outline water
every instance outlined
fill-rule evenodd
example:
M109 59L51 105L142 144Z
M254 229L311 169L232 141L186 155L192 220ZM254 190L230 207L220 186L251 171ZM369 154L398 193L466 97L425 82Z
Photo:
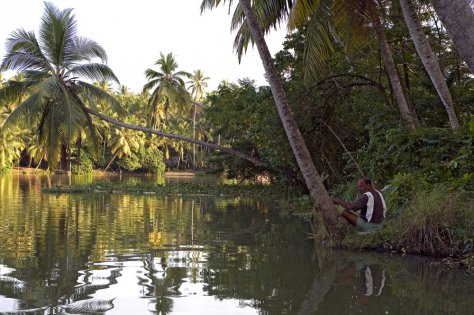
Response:
M48 185L89 182L97 179L90 177L51 177L32 175L0 175L0 313L45 314L359 314L470 314L474 306L474 278L458 270L449 271L436 268L429 259L340 251L315 250L307 237L308 225L301 220L282 214L276 203L254 200L201 197L169 197L105 194L43 194L39 189ZM127 181L157 181L151 177L126 177Z

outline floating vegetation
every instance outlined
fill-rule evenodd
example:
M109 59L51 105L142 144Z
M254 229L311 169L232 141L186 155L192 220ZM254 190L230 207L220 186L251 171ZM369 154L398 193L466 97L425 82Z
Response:
M46 193L54 193L58 194L65 193L93 193L132 194L155 195L159 196L166 195L204 195L222 197L254 197L277 200L288 200L297 197L282 190L281 188L269 185L256 184L244 185L230 185L224 184L220 185L210 184L182 183L170 183L165 185L145 183L124 183L96 182L95 183L66 186L57 185L53 187L41 189Z

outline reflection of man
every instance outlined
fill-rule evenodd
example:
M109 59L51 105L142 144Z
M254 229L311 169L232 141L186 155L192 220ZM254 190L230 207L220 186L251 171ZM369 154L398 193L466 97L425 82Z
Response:
M385 270L379 265L374 265L356 264L358 269L361 273L361 278L359 278L363 281L363 285L359 285L359 290L366 296L377 296L381 295L383 289L385 284L386 279L385 274Z
M341 214L349 223L367 232L379 229L387 211L386 205L382 194L374 188L370 179L366 178L361 178L357 184L359 191L364 195L353 203L349 203L337 198L333 198L333 204L340 205L346 209ZM357 211L361 211L359 216L349 210Z

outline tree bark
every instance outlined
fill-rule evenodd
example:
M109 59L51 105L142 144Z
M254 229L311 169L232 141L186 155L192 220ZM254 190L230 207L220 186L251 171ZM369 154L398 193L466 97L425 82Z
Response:
M399 76L393 57L393 55L390 48L381 23L379 17L374 17L373 22L375 33L380 45L381 53L385 66L386 71L390 81L391 87L398 105L402 120L408 124L411 129L415 129L419 123L415 117L411 112L408 105Z
M281 80L276 69L265 41L261 27L260 27L253 11L249 0L239 0L246 18L246 22L248 26L261 58L266 75L268 81L273 95L278 112L299 167L304 178L308 189L315 203L316 208L322 213L323 220L328 232L333 235L337 235L342 232L346 225L343 219L339 216L337 211L328 192L324 186L323 181L316 168L306 145L297 125L287 99Z
M457 51L464 60L473 74L474 72L474 13L467 0L430 0L438 16L446 29L447 33L452 40Z
M420 23L415 11L411 0L400 0L401 6L406 23L411 36L418 54L442 102L446 109L451 127L453 129L459 128L459 123L454 110L453 101L450 92L436 56L431 47L423 31Z

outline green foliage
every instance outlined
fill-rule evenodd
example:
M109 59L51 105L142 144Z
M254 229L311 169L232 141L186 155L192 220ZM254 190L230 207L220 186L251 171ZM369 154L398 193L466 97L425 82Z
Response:
M454 132L448 129L434 128L421 128L412 133L398 127L390 129L379 130L371 129L370 134L370 142L359 151L358 157L369 175L385 181L392 179L394 185L403 190L398 193L404 194L406 188L401 186L412 186L415 190L418 184L431 183L449 182L451 186L466 190L474 188L473 176L474 172L474 134L465 129Z
M132 153L129 155L119 160L117 163L120 167L126 170L131 172L136 170L142 167L142 165L140 159L138 155L134 153Z
M13 165L11 163L7 163L3 165L0 165L0 174L3 174L9 172L12 168Z
M163 153L159 150L149 147L149 148L140 150L140 158L142 165L143 170L147 172L158 174L163 174L166 166L163 160L164 158Z
M91 159L91 156L83 150L81 152L80 160L80 164L78 164L76 159L76 162L72 164L71 168L71 172L74 174L92 174L93 172L93 163Z

